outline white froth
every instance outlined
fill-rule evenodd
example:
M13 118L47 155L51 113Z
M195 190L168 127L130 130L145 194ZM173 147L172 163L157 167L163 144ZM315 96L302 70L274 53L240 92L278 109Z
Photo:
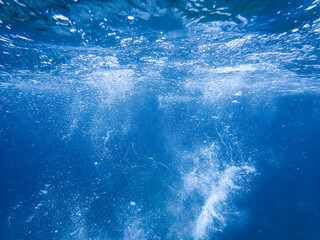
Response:
M128 93L132 90L134 84L133 79L134 71L130 69L121 69L117 70L100 70L93 73L87 78L87 84L91 85L92 87L97 88L102 97L105 102L111 103L117 100L121 100L126 98Z
M226 158L222 158L220 143L213 142L211 145L204 145L197 151L183 156L184 161L181 165L192 162L192 168L188 170L182 170L185 174L183 178L183 187L179 195L182 202L188 202L188 199L198 195L202 198L202 202L196 203L192 212L194 212L193 219L188 223L194 240L207 239L209 233L219 232L224 230L230 220L239 217L239 212L233 204L233 198L245 190L246 184L251 178L255 171L254 167L250 166L248 162L238 165L228 161L228 156L224 155ZM182 216L186 215L185 211L180 209Z
M213 72L220 73L224 73L241 72L248 72L255 71L257 68L258 67L252 64L244 64L246 65L241 65L230 67L231 66L224 67L220 67L212 70Z
M209 196L206 200L202 208L201 214L197 217L193 233L195 239L203 239L207 234L209 230L216 232L217 231L222 231L226 225L226 221L224 212L222 208L222 204L228 201L228 198L232 191L232 190L241 188L235 182L244 171L248 174L248 173L252 173L256 170L253 168L248 166L238 167L233 166L224 170L217 182L212 186L211 191Z

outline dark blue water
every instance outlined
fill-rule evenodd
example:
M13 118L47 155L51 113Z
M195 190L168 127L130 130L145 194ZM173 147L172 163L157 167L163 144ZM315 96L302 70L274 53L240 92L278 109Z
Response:
M0 239L214 239L218 240L279 239L320 240L320 58L320 1L213 1L201 0L159 1L155 0L109 1L62 0L41 2L30 0L0 0Z

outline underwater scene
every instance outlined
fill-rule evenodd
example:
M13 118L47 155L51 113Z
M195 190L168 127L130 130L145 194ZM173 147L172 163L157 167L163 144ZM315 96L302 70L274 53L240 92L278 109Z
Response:
M320 240L320 0L53 0L0 0L0 240L62 239L67 240L156 240Z

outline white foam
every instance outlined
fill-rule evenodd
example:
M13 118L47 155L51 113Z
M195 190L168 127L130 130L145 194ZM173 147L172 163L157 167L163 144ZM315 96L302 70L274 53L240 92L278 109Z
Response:
M200 147L197 151L182 155L183 162L179 165L183 166L192 164L192 168L180 171L184 173L183 182L183 186L179 194L180 200L179 205L183 205L183 202L188 202L190 198L198 195L202 201L198 202L194 202L193 209L187 210L195 214L191 215L180 208L177 218L183 216L190 215L189 224L189 230L194 239L206 239L209 233L223 231L231 219L240 218L239 211L233 203L233 198L244 192L247 186L247 182L251 179L256 169L248 163L249 161L242 160L240 164L236 164L232 161L228 159L228 155L221 155L221 145L228 143L220 143L214 142L211 144L206 144Z
M94 72L88 76L87 75L86 82L92 87L97 88L102 95L101 96L105 102L110 103L114 102L116 100L121 100L125 99L132 89L134 85L133 79L134 71L130 69L116 69L114 70L99 70Z
M206 200L203 206L200 214L197 218L193 232L194 239L203 239L207 234L209 230L214 231L222 231L226 225L226 221L225 214L222 208L224 203L228 201L228 198L234 189L238 189L241 187L234 183L245 170L246 174L252 173L256 170L252 167L246 166L239 167L231 166L223 171L217 181L217 183L214 183L211 189L210 195Z
M242 65L239 65L231 67L229 66L225 67L221 67L211 70L214 72L220 73L224 73L241 72L251 72L256 70L257 68L257 66L252 64L246 64Z

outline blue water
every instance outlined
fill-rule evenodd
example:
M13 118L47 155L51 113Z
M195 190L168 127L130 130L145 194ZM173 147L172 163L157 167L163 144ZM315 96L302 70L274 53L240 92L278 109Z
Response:
M320 1L273 1L250 0L246 1L170 0L110 0L106 1L68 0L45 1L21 0L0 0L0 239L195 239L236 240L276 239L320 240L320 51Z

